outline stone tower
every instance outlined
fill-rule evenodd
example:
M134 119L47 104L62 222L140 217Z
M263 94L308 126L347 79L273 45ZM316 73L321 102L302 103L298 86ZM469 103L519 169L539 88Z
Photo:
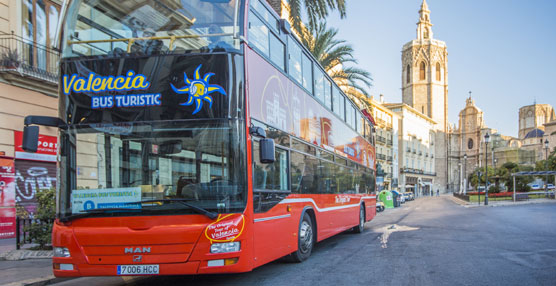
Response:
M556 120L554 109L551 105L547 104L537 104L536 102L532 105L524 106L519 109L519 138L524 139L529 132L535 129L539 129L544 130L544 124L548 123L552 121Z
M434 187L443 190L448 189L448 160L447 152L449 147L447 137L449 131L448 114L448 54L445 42L433 38L432 26L430 19L430 11L425 0L423 0L419 13L420 17L417 26L417 38L405 44L402 49L402 101L435 121L436 137L435 147L436 155L435 161L437 174Z

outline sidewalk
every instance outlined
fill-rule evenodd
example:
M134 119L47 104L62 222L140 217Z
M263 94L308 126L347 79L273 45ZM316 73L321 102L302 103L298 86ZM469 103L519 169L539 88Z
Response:
M0 275L0 285L18 286L21 285L45 285L53 281L55 278L52 273L52 264L51 259L52 255L52 251L39 251L24 249L20 250L16 250L15 239L2 239L0 242L0 271L3 275Z
M489 201L489 203L486 207L494 207L509 206L526 205L530 204L551 203L556 203L556 200L552 199L529 199L531 200L519 201L514 202L512 201ZM481 205L477 202L468 202L455 197L451 196L452 201L467 208L481 207L485 207L484 201L481 201Z

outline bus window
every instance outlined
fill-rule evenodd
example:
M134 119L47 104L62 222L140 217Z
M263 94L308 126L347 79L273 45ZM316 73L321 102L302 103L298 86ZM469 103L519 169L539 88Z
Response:
M338 113L341 119L345 121L346 119L346 115L345 102L346 100L344 95L340 94L339 105L339 109Z
M239 17L235 17L239 2L225 2L194 0L176 0L136 1L135 5L125 5L119 0L99 0L91 1L75 0L70 2L64 28L64 34L66 39L62 41L64 45L63 57L106 55L120 56L126 53L153 54L169 51L197 51L203 49L212 49L239 50L239 41L234 40L234 34L239 31Z
M307 144L295 139L292 139L292 148L300 151L306 153L313 155L316 155L316 148L308 144Z
M267 57L269 57L269 32L268 28L258 17L251 13L249 28L249 32L248 34L250 43L251 43Z
M332 110L338 115L340 115L339 110L340 99L341 97L339 90L336 86L333 86L332 93Z
M274 31L278 31L279 27L279 21L275 18L272 16L271 12L268 11L264 5L260 3L260 0L253 0L255 1L250 1L251 6L261 17L265 22L269 24L269 25Z
M274 190L285 191L289 190L288 181L288 160L287 151L277 148L275 152L275 162L271 164L264 164L260 163L259 152L259 144L253 144L254 172L254 189L265 190Z
M325 77L324 84L324 103L327 108L330 109L332 108L331 103L332 105L331 98L331 85L330 81L326 78Z
M313 92L312 85L312 62L308 56L306 54L302 53L302 58L303 78L303 86L311 93Z
M303 194L313 194L317 193L317 188L318 178L316 173L319 165L318 160L312 156L304 155L300 153L292 151L291 154L291 169L292 193Z
M285 45L272 33L270 33L270 58L272 62L278 66L281 70L285 70Z
M292 37L288 37L289 61L289 66L288 70L290 75L291 75L294 80L301 84L303 82L302 78L301 57L301 53L302 55L301 49L294 39L290 38Z
M315 79L314 94L317 99L321 102L324 103L324 84L325 78L323 72L319 69L315 69Z

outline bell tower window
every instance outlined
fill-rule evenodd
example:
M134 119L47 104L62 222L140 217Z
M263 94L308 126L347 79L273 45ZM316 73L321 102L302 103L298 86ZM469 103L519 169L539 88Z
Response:
M411 68L409 64L408 63L406 70L406 83L410 83L410 70Z
M420 66L419 79L421 80L425 80L426 78L425 74L426 68L425 64L426 63L422 62L421 61Z
M437 63L436 66L436 80L439 81L441 80L441 68L439 63Z

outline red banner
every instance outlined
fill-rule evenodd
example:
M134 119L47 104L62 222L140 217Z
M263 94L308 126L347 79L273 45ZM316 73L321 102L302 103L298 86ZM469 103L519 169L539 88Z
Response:
M14 160L8 159L0 158L0 207L15 207L15 184L14 179L15 175Z
M14 137L15 155L16 159L21 159L43 161L54 162L56 161L57 145L57 137L44 135L39 135L39 139L37 151L36 153L30 153L26 152L21 148L23 135L23 132L19 131L14 131Z
M0 239L9 238L14 238L16 235L15 230L16 232L16 212L15 208L0 208Z

